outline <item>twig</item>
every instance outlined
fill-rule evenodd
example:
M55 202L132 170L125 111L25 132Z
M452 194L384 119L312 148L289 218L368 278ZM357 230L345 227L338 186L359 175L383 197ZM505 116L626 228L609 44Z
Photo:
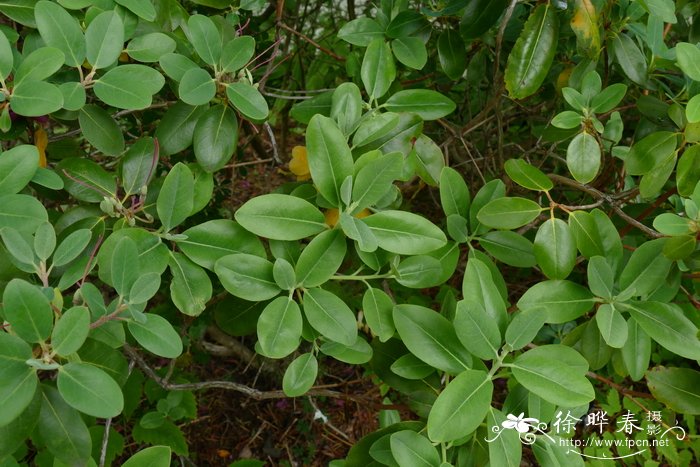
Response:
M322 46L316 42L312 39L300 32L299 32L283 23L284 22L280 22L279 25L282 29L284 29L301 38L319 50L330 56L336 60L343 62L345 61L345 58L336 54L332 51Z
M273 158L277 164L281 165L282 163L278 153L278 149L275 136L273 131L271 127L267 121L263 125L267 132L269 136L273 151Z
M164 389L172 391L193 391L209 389L220 389L229 390L241 393L255 400L264 400L289 398L282 390L261 391L251 387L238 383L230 381L220 381L216 380L193 383L174 384L166 381L158 375L145 361L134 348L127 344L124 344L123 348L126 354L133 360L146 375ZM312 388L305 394L308 396L320 396L346 399L356 401L365 404L371 404L371 402L365 398L326 389Z
M664 235L652 229L630 216L622 210L614 199L610 196L592 187L580 183L574 180L555 174L548 174L548 177L555 182L577 189L589 195L598 200L602 200L610 206L617 215L618 215L628 223L642 231L651 237L656 238L664 237Z

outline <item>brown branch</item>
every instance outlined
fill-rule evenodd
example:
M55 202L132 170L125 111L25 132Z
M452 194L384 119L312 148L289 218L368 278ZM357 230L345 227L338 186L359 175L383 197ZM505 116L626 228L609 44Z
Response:
M555 182L564 185L574 188L587 194L597 200L602 200L612 208L614 212L629 224L639 229L651 237L656 238L664 237L664 235L649 227L643 224L623 211L612 197L592 187L580 183L574 180L555 174L548 174L548 177Z
M332 51L322 46L316 42L312 39L300 32L299 32L283 23L284 22L280 22L279 27L288 31L304 40L319 50L337 60L343 62L346 60L345 58L336 54Z

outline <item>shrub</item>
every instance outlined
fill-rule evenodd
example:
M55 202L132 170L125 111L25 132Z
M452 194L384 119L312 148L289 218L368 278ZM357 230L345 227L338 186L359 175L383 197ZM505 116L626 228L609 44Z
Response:
M118 460L125 441L110 425L120 419L135 442L148 446L124 465L168 465L172 451L186 457L188 446L175 421L196 418L195 388L175 364L214 319L214 304L226 300L222 313L239 313L234 334L256 336L255 353L281 362L286 371L279 383L286 397L314 394L316 378L329 358L364 367L416 414L411 420L392 419L354 445L341 465L519 465L524 458L545 465L579 465L587 459L613 457L689 466L697 456L696 415L700 414L698 283L700 78L697 5L679 0L538 2L457 0L421 5L383 0L356 18L354 2L347 2L349 20L339 27L336 11L319 9L302 32L284 22L296 18L292 5L258 2L148 0L9 0L1 4L0 63L2 152L0 159L0 277L3 329L0 333L0 458L7 466L32 459L40 465L102 465ZM214 207L222 198L224 169L234 171L244 143L260 146L258 131L270 138L273 160L286 148L290 114L306 138L288 166L298 180L252 198L232 212ZM635 451L626 441L654 438L668 443ZM442 212L412 202L425 191L434 197ZM261 392L232 381L217 384L260 398ZM301 92L315 96L289 108L286 97ZM148 364L152 356L172 361L161 373ZM574 444L593 437L623 444ZM149 388L149 402L136 411L144 387ZM281 146L267 120L282 128ZM282 87L282 95L264 89L270 82ZM265 95L279 98L270 112Z

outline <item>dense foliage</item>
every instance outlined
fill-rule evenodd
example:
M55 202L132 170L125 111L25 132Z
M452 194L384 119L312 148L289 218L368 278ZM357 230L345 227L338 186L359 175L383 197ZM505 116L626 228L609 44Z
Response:
M176 422L196 418L195 382L185 367L207 325L217 325L231 336L251 336L256 354L281 361L283 398L307 395L330 359L364 367L388 400L408 404L414 415L403 421L395 411L381 411L381 428L357 442L337 466L396 465L577 465L612 457L647 465L692 465L700 455L696 416L700 414L699 268L700 192L700 15L698 2L682 0L561 0L524 2L500 0L380 1L376 3L248 0L5 0L0 3L0 269L0 465L170 465L171 456L192 456ZM231 209L223 204L252 148L275 164L284 159L296 179ZM567 445L566 438L620 440L622 444ZM668 442L644 449L624 441L664 438ZM125 437L143 449L126 461ZM608 415L606 426L586 423L602 412ZM231 389L259 395L255 389L232 383ZM619 428L633 417L638 429ZM559 430L567 416L575 429ZM291 149L297 133L306 141Z

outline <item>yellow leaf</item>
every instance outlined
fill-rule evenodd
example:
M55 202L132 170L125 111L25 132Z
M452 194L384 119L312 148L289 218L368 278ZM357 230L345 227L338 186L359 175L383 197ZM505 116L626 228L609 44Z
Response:
M574 67L569 66L562 71L557 77L556 86L557 91L560 93L563 88L569 86L569 79L572 74Z
M330 227L334 227L337 223L339 219L339 210L335 208L330 208L332 209L327 209L324 214L325 219L325 223Z
M310 179L310 172L308 164L307 153L305 146L295 146L292 150L292 159L289 163L289 168L292 173L296 175L298 181L304 181Z
M47 166L47 162L46 155L45 151L48 144L48 139L47 134L43 128L40 127L34 131L34 144L37 148L40 157L39 162L40 167L44 168Z
M576 0L574 8L574 15L570 24L577 38L577 44L580 49L592 58L597 58L600 52L601 44L600 32L598 22L599 18L595 7L590 0Z
M353 216L357 218L360 219L366 218L372 214L372 212L366 208Z

